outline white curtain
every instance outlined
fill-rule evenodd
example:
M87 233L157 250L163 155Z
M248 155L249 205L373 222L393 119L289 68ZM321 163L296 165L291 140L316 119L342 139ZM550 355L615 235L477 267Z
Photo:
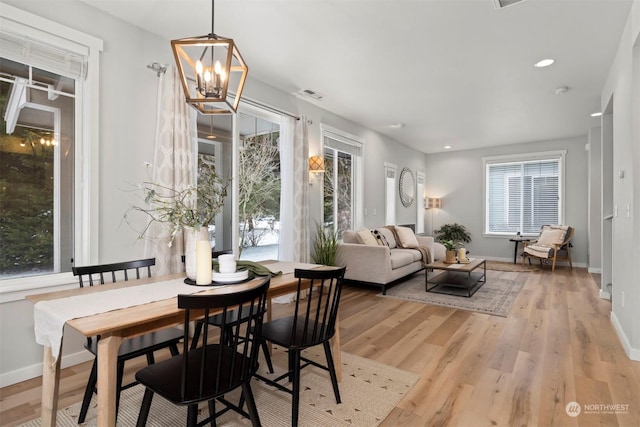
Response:
M306 118L302 117L297 120L287 117L282 119L281 128L281 141L280 150L282 170L281 177L281 200L280 217L282 226L280 231L279 260L288 261L309 262L309 189L308 166L308 142Z
M152 181L160 185L180 191L195 184L195 159L197 151L197 130L195 111L186 104L180 80L174 67L168 67L167 72L159 77L158 88L158 97ZM181 258L184 253L182 231L176 235L171 246L169 246L170 238L167 225L155 223L150 228L148 238L145 242L145 257L156 257L155 275L162 275L184 271L184 265Z
M296 178L294 185L294 197L295 203L293 228L295 234L294 241L296 256L293 261L308 263L310 260L309 219L310 221L309 206L309 161L308 163L309 154L307 120L304 115L297 120L295 128L294 147L294 171Z

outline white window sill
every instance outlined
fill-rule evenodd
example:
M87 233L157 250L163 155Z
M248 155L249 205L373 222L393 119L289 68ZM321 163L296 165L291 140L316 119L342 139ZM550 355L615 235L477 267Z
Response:
M11 279L0 280L0 304L24 299L28 295L44 293L68 289L72 289L79 286L77 280L70 271L65 273L49 274Z

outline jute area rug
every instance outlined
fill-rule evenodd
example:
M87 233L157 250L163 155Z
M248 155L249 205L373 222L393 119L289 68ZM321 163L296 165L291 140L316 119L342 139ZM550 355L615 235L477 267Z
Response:
M425 281L424 272L417 273L404 282L389 288L385 296L379 294L378 296L401 299L411 301L489 314L506 318L516 298L524 283L524 280L510 280L494 277L497 273L492 274L488 270L487 275L487 282L470 297L454 295L441 294L433 292L425 292ZM440 274L438 271L429 275ZM466 295L466 289L462 292ZM451 289L453 291L461 289Z
M380 424L419 378L418 374L402 370L351 354L342 352L342 381L339 386L342 403L336 404L328 372L312 366L302 369L299 426L376 426ZM251 384L262 426L291 426L291 395L275 389L257 380L252 380ZM173 405L156 394L153 400L147 427L167 427L186 425L186 408ZM122 392L117 426L135 426L144 391L143 386L139 385ZM80 402L67 408L58 411L56 427L78 427L77 420L80 408ZM217 419L217 426L251 426L251 422L233 411L229 411ZM285 351L274 346L273 359L276 375L283 372L287 364ZM95 394L92 403L84 426L96 426L96 405ZM324 354L320 346L318 351L314 348L304 353L309 358L324 362ZM40 418L21 425L21 427L40 427ZM206 405L202 405L200 421L209 414ZM239 392L228 396L237 402ZM218 403L218 409L223 407Z

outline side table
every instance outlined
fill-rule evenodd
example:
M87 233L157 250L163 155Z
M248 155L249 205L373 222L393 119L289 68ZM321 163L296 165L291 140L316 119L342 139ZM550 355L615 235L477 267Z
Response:
M514 255L514 259L513 263L516 264L517 260L517 256L519 243L524 242L529 242L532 240L528 238L519 237L509 239L510 242L515 242Z

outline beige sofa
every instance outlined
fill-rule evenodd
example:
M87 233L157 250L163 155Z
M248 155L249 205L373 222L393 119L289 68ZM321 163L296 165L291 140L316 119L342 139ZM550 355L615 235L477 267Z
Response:
M346 231L342 232L342 242L338 245L337 260L337 265L344 265L348 267L345 276L346 281L361 283L380 287L382 294L386 294L387 285L423 269L422 254L418 249L407 248L407 241L398 243L393 232L387 228L381 227L373 230ZM432 260L444 259L445 247L435 242L432 237L416 235L401 226L403 235L408 237L408 245L411 246L412 236L418 246L428 247ZM373 241L366 235L367 231L375 237ZM384 236L381 240L380 236Z

